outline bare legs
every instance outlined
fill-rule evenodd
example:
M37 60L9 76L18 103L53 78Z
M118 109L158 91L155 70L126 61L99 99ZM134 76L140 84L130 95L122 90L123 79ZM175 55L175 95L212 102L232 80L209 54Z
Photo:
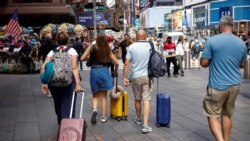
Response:
M143 105L144 109L143 114L144 115L143 118L145 119L143 119L145 127L146 126L148 126L148 122L150 111L150 102L149 100L147 101L143 101ZM141 119L141 111L142 109L141 100L135 100L135 109L136 111L137 119Z
M219 119L220 118L212 117L208 117L209 126L212 133L216 140L217 141L229 141L232 125L232 121L230 117L225 115L222 115L221 123Z
M106 117L107 105L107 91L100 91L96 93L93 95L92 105L93 107L93 111L97 111L98 103L99 103L99 99L101 96L101 103L102 117Z

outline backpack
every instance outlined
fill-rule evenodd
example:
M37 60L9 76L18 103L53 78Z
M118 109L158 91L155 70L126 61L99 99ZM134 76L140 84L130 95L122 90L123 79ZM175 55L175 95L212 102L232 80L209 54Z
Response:
M154 78L162 77L166 74L167 70L167 66L165 62L165 59L162 54L155 50L154 46L152 42L149 42L151 47L151 52L148 65L148 73L149 77L156 77Z
M199 42L195 42L194 45L193 51L196 53L199 53L201 50L200 43Z
M54 66L54 74L52 79L50 83L51 86L60 87L64 87L69 86L72 82L73 77L72 64L71 59L68 53L69 49L68 47L61 52L57 49L57 48L53 50L54 52L54 54L52 60L51 60Z

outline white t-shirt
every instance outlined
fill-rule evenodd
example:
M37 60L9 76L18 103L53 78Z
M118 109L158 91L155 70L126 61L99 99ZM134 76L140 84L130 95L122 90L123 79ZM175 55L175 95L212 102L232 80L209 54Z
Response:
M68 51L68 53L71 57L74 56L78 56L78 54L74 48L70 48ZM50 58L54 55L54 51L52 50L48 53L47 57L51 57ZM66 49L67 47L68 46L63 46L63 49ZM60 47L57 47L58 50Z
M182 43L178 43L176 47L176 52L175 50L176 54L177 55L182 55L183 57L184 53L184 45Z

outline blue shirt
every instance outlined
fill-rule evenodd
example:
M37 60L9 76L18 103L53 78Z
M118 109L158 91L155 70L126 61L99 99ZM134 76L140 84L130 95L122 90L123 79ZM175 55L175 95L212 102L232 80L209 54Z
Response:
M131 44L128 48L128 50L126 55L126 59L129 59L131 61L131 65L132 69L131 68L132 73L130 74L132 74L131 78L134 79L140 77L147 76L148 74L148 65L150 54L151 47L148 41L141 41ZM156 48L154 44L155 50Z
M228 88L233 85L237 85L241 83L240 63L246 62L247 58L247 51L244 42L239 38L232 34L228 33L223 33L209 38L205 44L205 48L201 58L208 59L210 60L209 69L209 77L208 86L219 90L224 90Z

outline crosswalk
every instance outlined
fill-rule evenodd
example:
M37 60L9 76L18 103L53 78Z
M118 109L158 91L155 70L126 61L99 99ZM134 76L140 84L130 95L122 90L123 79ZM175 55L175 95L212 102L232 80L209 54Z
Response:
M121 70L122 70L124 65L122 61L123 60L119 60L119 65L118 69ZM86 66L86 61L84 61L83 64L83 70L90 70L91 68ZM191 62L190 66L192 68L198 68L199 66L198 61L196 61L194 66L193 67ZM78 67L80 71L80 63L78 63ZM172 64L170 68L171 68L172 70L173 66ZM183 66L185 66L184 62L183 61Z

